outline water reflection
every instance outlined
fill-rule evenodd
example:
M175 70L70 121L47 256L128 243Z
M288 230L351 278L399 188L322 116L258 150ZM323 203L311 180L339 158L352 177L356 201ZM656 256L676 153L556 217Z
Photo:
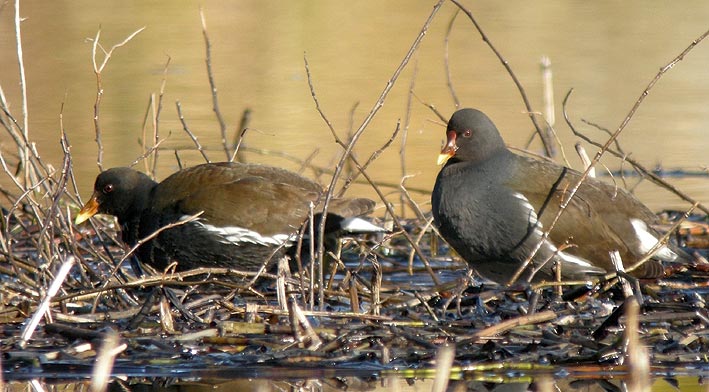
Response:
M434 383L432 378L406 378L393 376L383 377L376 375L369 377L343 376L328 378L310 378L305 375L297 377L253 378L240 377L222 378L163 378L149 379L133 377L112 379L108 391L156 392L263 391L388 391L413 392L430 391ZM503 381L490 377L487 381L482 377L460 380L450 380L447 391L506 392L555 391L604 392L626 390L621 375L608 378L598 377L571 378L547 375L539 375L526 381L510 379ZM89 381L68 381L61 382L33 380L11 382L7 384L7 391L41 390L45 391L82 390L89 386ZM683 391L705 390L706 386L700 377L680 377L669 379L656 379L652 385L652 391L659 392L682 390Z

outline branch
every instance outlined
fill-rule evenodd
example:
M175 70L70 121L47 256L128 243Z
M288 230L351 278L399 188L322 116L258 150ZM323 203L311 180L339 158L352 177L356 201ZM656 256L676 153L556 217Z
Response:
M211 44L207 32L206 19L202 8L200 6L200 14L203 36L204 36L206 53L206 59L205 59L210 87L212 95L213 110L219 123L223 148L226 155L226 159L230 159L232 154L230 152L227 140L226 131L226 124L219 108L217 89L213 74L211 62Z

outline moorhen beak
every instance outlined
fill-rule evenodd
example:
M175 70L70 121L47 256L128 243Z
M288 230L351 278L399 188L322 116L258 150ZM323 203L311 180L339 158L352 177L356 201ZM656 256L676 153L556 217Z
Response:
M456 144L456 140L457 134L453 131L448 131L447 134L447 140L438 157L437 164L441 165L447 162L450 158L454 156L458 148Z
M99 202L94 194L90 199L81 209L75 219L75 223L76 225L80 224L84 222L99 212Z
M276 260L272 253L279 248L288 248L296 238L297 234L309 215L311 202L316 208L324 191L318 184L295 173L283 169L262 165L224 162L204 164L178 171L159 183L132 169L123 167L108 169L97 176L92 197L80 211L75 221L78 225L98 212L116 216L121 227L123 241L130 246L166 225L200 214L197 219L162 231L155 237L138 248L136 254L139 260L161 270L172 261L177 261L179 270L201 267L227 267L256 271L269 257ZM353 228L358 232L383 231L378 227L357 217L371 212L375 203L367 199L331 199L326 226L329 231Z
M650 210L628 192L592 178L586 178L559 218L546 240L542 241L544 233L549 227L568 191L580 178L580 173L557 164L515 154L508 149L492 121L483 113L474 109L462 109L453 114L447 126L447 140L438 161L446 164L439 173L432 194L432 214L441 235L470 265L484 276L500 283L507 283L539 244L539 249L520 278L528 281L554 280L554 265L559 264L563 279L582 280L614 271L609 255L610 251L618 250L626 267L631 266L645 256L658 242L660 236L652 227L657 218ZM652 259L633 272L635 276L653 278L664 274L663 262L690 262L690 256L673 245L663 245L652 254Z

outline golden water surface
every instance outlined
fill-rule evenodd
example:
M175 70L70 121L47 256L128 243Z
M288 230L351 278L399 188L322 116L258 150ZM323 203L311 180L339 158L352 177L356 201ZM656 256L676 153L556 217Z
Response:
M419 33L433 8L433 1L300 1L158 2L134 1L29 1L21 3L23 56L27 83L29 134L46 163L61 167L60 114L71 145L74 168L82 195L86 198L98 169L93 117L97 86L92 64L92 43L100 30L98 62L103 60L103 51L145 26L131 41L116 49L101 74L103 93L99 115L105 167L130 164L143 153L144 131L152 145L153 125L144 118L154 116L150 97L157 101L164 83L158 130L162 141L157 176L161 179L177 168L174 149L186 166L204 161L199 153L185 150L194 146L178 118L176 102L180 102L185 121L213 161L224 160L219 125L213 112L199 10L202 5L211 44L213 74L230 141L246 108L251 110L245 159L298 169L299 163L261 152L279 152L332 170L341 151L315 107L304 64L306 56L318 102L340 138L361 125ZM702 0L681 2L553 1L464 1L495 47L509 63L526 92L535 111L543 110L540 58L548 55L552 64L557 132L572 166L580 167L572 146L576 142L561 114L563 96L573 87L568 109L576 128L602 143L608 136L583 122L582 118L615 131L648 84L662 68L709 28L709 2ZM438 168L435 162L444 134L443 124L425 104L432 104L447 118L457 108L445 78L446 31L458 7L445 3L354 150L363 162L389 139L400 122L401 132L368 171L374 181L397 184L406 173L408 188L431 190ZM626 153L648 167L702 171L708 162L709 86L709 41L701 43L659 80L619 138ZM462 106L477 107L492 116L509 145L524 147L533 129L517 87L465 14L458 14L447 41L453 88ZM22 122L13 1L0 7L0 83L13 115ZM688 206L649 183L638 188L639 197L654 209ZM709 202L707 177L668 179L701 202ZM4 131L0 136L4 156L10 161L15 145ZM427 211L428 194L413 192L414 199ZM360 185L351 192L376 198L370 187ZM608 168L618 169L618 160L603 159ZM391 203L400 202L391 188L386 188ZM539 142L530 147L539 153Z

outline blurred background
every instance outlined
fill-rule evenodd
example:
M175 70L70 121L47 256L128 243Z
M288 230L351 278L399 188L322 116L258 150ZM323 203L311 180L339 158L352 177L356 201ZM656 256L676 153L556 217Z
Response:
M244 158L298 170L301 164L268 152L278 152L332 170L341 151L315 108L308 85L303 59L306 54L320 106L342 139L359 127L421 29L435 2L431 1L377 1L337 2L320 0L289 2L238 1L232 2L60 1L22 2L20 11L29 108L29 134L45 162L61 168L60 113L70 142L75 174L83 197L87 198L98 170L93 113L97 82L92 65L92 42L100 29L100 44L106 50L140 28L146 29L115 52L102 73L103 95L100 114L105 168L130 164L144 152L140 139L152 137L150 95L157 97L165 79L159 134L162 139L157 177L161 179L177 169L176 151L185 166L204 162L180 124L175 104L179 100L186 122L213 161L226 160L214 111L205 63L205 46L198 9L202 5L211 42L213 72L230 140L236 135L244 109L251 111ZM573 168L581 168L572 146L576 142L561 114L563 96L573 87L568 109L576 128L602 144L608 136L581 119L615 130L657 72L709 27L709 2L697 0L682 3L630 1L618 2L464 1L523 84L535 111L543 111L541 57L548 56L552 65L557 134ZM436 158L444 136L444 124L423 103L432 104L447 118L456 110L445 75L446 31L458 7L447 2L436 16L421 45L355 149L362 162L389 139L400 120L403 131L368 171L375 181L398 184L405 173L414 198L425 212L430 209L428 192L432 187L437 173ZM708 203L709 182L706 176L709 115L709 42L703 42L659 81L619 139L626 153L644 165L705 174L668 180L700 201ZM462 106L482 109L494 120L509 145L524 148L534 130L515 84L462 12L453 23L448 45L453 86ZM20 120L22 107L13 18L15 10L11 1L0 8L0 85L13 114ZM689 206L646 180L634 191L654 210ZM9 162L16 162L14 143L6 133L1 133L2 153ZM369 185L358 185L349 192L377 199ZM602 161L611 169L619 169L621 163L609 157ZM400 202L395 189L386 188L392 203ZM541 153L541 145L536 140L529 149ZM406 136L403 160L401 153L404 131ZM590 156L597 150L587 145ZM325 174L319 181L330 183ZM11 188L6 178L0 183Z

